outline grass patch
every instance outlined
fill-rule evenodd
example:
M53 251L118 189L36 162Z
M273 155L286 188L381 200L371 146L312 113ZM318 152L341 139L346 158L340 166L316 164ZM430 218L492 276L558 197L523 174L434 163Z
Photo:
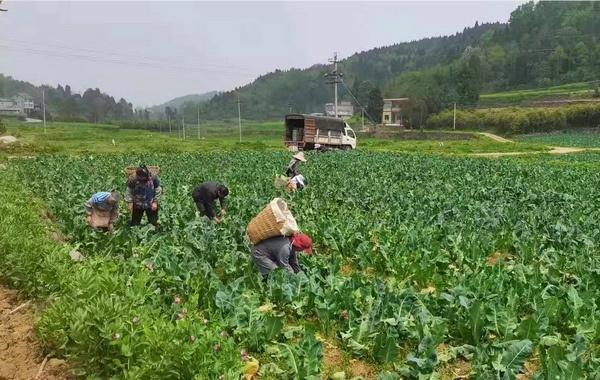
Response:
M244 124L240 143L237 127L224 123L204 124L200 139L193 133L187 134L186 140L177 137L177 131L167 132L154 132L143 130L122 129L115 125L100 125L85 123L49 123L46 134L40 124L29 124L18 122L8 122L8 133L20 139L18 143L0 146L0 155L70 154L74 155L97 154L142 153L171 153L232 150L249 150L253 151L274 150L285 150L282 134L283 126L282 122L261 122ZM519 143L511 144L499 143L486 137L476 135L468 140L456 140L453 136L453 132L442 132L448 136L448 140L443 140L443 136L435 140L408 140L392 137L358 137L358 150L377 151L419 152L442 154L465 154L472 153L545 150L544 145L531 143ZM426 132L427 136L436 132Z
M549 98L582 98L591 97L594 93L594 82L580 82L542 88L518 90L484 94L480 95L480 104L484 105L500 103L518 103L526 101L542 100Z

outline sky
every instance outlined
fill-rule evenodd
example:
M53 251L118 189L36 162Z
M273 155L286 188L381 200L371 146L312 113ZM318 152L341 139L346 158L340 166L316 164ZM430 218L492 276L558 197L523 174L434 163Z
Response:
M0 13L0 73L41 85L69 84L76 93L96 87L118 99L122 97L140 107L155 105L186 94L230 90L248 83L261 75L276 69L305 68L318 63L326 63L337 51L339 59L373 48L429 37L453 34L477 22L507 22L511 12L523 1L437 2L213 2L137 1L130 2L114 1L40 1L4 0L1 6L9 11Z

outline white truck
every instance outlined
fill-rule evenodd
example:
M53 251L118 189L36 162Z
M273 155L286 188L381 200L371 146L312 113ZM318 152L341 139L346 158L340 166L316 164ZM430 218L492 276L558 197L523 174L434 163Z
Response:
M298 114L288 114L285 118L285 132L284 141L289 150L293 151L302 150L311 150L320 147L346 149L355 149L357 143L356 134L348 125L345 121L339 118L328 117Z

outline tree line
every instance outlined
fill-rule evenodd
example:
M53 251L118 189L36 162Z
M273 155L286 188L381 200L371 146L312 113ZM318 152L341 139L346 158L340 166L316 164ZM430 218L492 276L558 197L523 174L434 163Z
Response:
M11 77L0 74L0 97L7 98L22 94L30 96L36 105L36 109L31 116L41 118L42 90L44 94L46 106L47 120L91 122L96 123L117 120L149 119L149 113L145 110L134 110L132 103L122 98L117 101L111 96L98 89L87 89L82 94L74 93L69 85L52 87L46 85L36 86L28 82L16 80Z

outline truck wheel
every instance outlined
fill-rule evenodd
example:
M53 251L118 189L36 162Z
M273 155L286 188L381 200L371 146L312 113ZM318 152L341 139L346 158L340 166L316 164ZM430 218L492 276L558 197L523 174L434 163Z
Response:
M347 150L351 150L353 148L349 145L343 145L342 148L342 150L347 151Z

